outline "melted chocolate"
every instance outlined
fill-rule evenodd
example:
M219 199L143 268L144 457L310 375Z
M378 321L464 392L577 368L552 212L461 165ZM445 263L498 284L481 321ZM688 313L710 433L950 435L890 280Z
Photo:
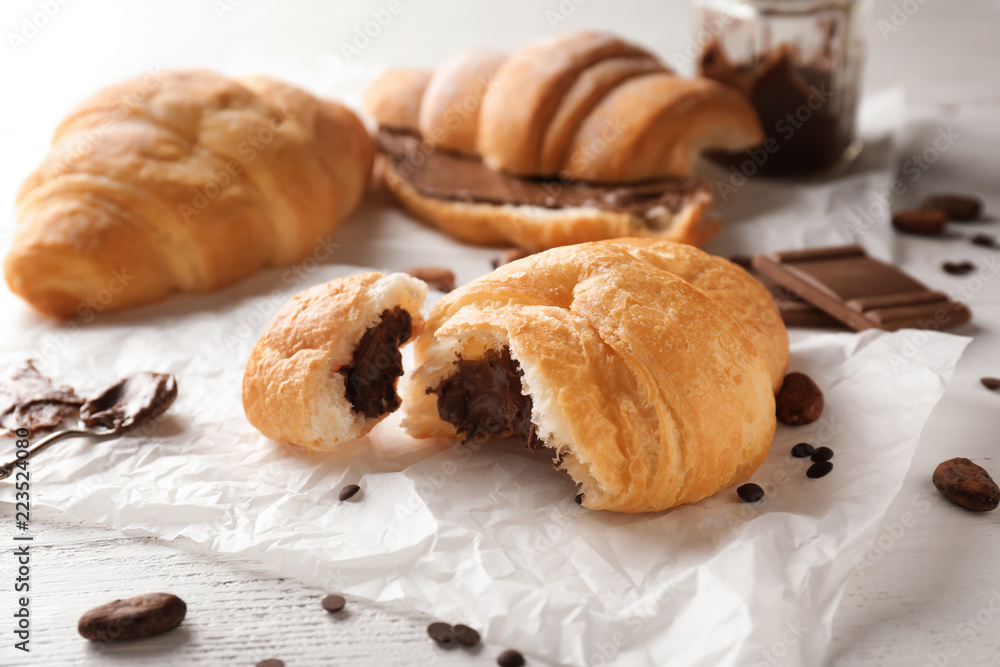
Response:
M515 437L524 439L527 447L533 451L543 444L535 433L535 427L531 422L532 398L522 393L522 371L517 361L512 359L509 348L505 347L499 352L490 349L482 359L469 360L460 358L455 363L455 372L437 388L427 390L438 396L437 406L440 417L453 425L466 442L479 436L496 437Z
M149 372L139 372L125 377L108 387L84 404L80 411L81 418L85 425L92 428L99 427L120 431L140 426L156 418L168 409L177 396L177 384L173 375Z
M681 210L691 198L705 191L705 186L691 179L670 178L640 183L618 184L600 184L552 179L520 178L488 167L478 158L431 147L412 134L381 127L378 136L379 147L395 165L397 173L424 196L450 201L476 202L493 204L530 205L554 209L566 207L591 207L614 212L624 212L641 215L660 207L673 212Z
M374 418L395 411L402 401L396 392L396 381L403 374L402 359L399 347L409 339L412 331L412 318L407 311L397 306L393 309L384 311L379 322L366 331L354 352L351 365L341 368L340 372L345 375L346 395L355 412L363 414L368 418Z
M764 144L766 159L755 167L755 172L765 175L792 176L820 173L836 165L851 142L854 134L854 112L855 92L850 89L834 90L834 71L830 58L821 58L817 62L803 63L796 50L787 44L780 45L756 63L731 63L718 42L711 42L702 54L699 74L740 90L749 100L757 113L766 136ZM716 151L708 154L711 159L726 165L740 166L749 159L747 152L729 153Z
M83 400L77 396L73 389L67 386L58 386L37 371L32 362L28 360L15 367L11 373L0 381L0 435L7 435L18 429L26 429L31 432L52 429L60 425L64 420L76 418Z

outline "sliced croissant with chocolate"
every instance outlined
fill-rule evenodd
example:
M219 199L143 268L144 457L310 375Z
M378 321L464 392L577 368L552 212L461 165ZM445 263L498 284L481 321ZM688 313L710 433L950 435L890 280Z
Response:
M400 347L412 339L424 325L419 311L427 293L426 283L401 273L387 275L373 272L350 276L312 287L292 298L273 318L251 352L243 377L242 396L244 411L251 424L267 437L315 450L329 450L365 434L400 405L395 385L403 372Z
M450 293L436 303L413 349L417 368L402 381L404 428L415 437L458 437L467 441L511 436L524 439L529 448L550 447L557 462L581 487L585 507L625 512L657 511L699 500L748 477L764 460L776 426L774 392L780 386L789 358L787 334L769 292L737 265L685 245L644 239L624 239L557 248L512 262Z
M481 49L459 53L433 72L417 69L391 70L373 82L364 95L367 109L379 124L378 142L386 157L383 169L386 181L403 206L461 240L487 244L512 243L529 250L622 236L652 237L698 244L717 234L719 222L705 214L712 203L709 187L691 179L692 167L703 149L740 150L761 143L763 136L754 110L738 92L711 80L677 78L651 54L612 35L593 31L555 35L507 56Z

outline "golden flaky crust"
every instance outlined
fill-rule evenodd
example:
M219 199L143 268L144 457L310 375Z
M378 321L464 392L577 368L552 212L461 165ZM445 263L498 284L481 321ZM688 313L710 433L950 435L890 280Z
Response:
M384 175L386 183L400 204L417 217L434 224L455 238L466 242L484 245L513 245L533 252L565 245L628 236L644 236L693 245L701 245L717 235L722 227L718 218L706 214L711 204L711 194L706 191L696 191L675 214L661 209L654 223L631 212L614 212L591 207L546 208L537 206L501 205L485 203L451 201L424 196L405 180L399 177L390 161L384 162Z
M523 371L523 391L533 399L531 419L544 443L556 451L564 468L582 488L585 507L626 512L658 511L699 500L748 477L764 460L775 428L774 393L788 360L787 337L778 313L763 287L732 263L685 246L659 241L625 239L557 248L509 264L446 295L435 305L415 346L416 370L403 381L404 427L416 437L456 436L455 428L437 417L436 396L425 392L453 373L456 352L469 359L481 358L487 350L508 346Z
M57 127L49 156L21 187L16 206L18 225L3 269L10 288L41 311L62 318L89 311L111 311L156 301L175 291L207 291L232 283L264 266L293 263L307 256L361 200L375 150L362 124L348 109L266 77L237 80L206 71L172 71L132 79L99 91L74 111Z
M248 421L267 437L312 449L328 450L365 434L384 417L367 417L354 411L346 396L346 381L341 369L351 364L355 350L365 332L380 321L382 313L398 306L411 315L414 335L419 333L423 325L420 309L428 290L423 282L404 274L385 274L371 272L350 276L312 287L295 296L276 314L254 346L245 369L242 388L242 401Z

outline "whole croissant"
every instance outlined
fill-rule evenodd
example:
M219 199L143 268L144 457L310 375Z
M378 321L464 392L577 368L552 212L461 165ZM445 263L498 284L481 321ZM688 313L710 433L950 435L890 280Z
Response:
M581 488L585 507L626 512L657 511L700 500L749 476L764 460L775 429L774 393L780 386L789 358L787 334L768 291L735 264L685 245L644 239L622 239L553 249L509 264L446 295L434 307L414 347L416 370L403 378L403 427L415 437L460 437L467 441L510 436L522 437L531 449L552 448L557 467L566 470Z
M263 266L289 264L307 257L358 203L364 190L375 151L362 124L348 109L278 81L262 78L235 80L207 71L172 71L138 78L101 90L75 110L57 127L49 156L21 187L16 203L17 227L3 270L10 288L42 312L61 318L155 302L176 291L197 292L212 290L246 277Z
M698 156L704 149L739 150L759 143L763 137L754 110L738 92L711 80L677 78L650 53L607 33L581 32L553 36L508 55L477 48L456 55L437 70L401 69L388 71L367 89L364 104L386 134L380 140L402 132L417 135L428 149L382 144L392 159L385 164L387 183L404 206L462 240L491 244L511 242L532 250L616 236L649 236L694 243L704 242L717 232L718 224L705 216L712 194L702 185L685 183ZM443 154L433 160L452 160L453 153L479 160L494 171L519 177L554 181L550 197L517 206L465 191L442 193L427 188L410 174L434 168L427 154L438 151ZM654 182L667 178L686 188L676 210L620 211L608 206L570 206L559 203L563 192L578 183L612 185Z

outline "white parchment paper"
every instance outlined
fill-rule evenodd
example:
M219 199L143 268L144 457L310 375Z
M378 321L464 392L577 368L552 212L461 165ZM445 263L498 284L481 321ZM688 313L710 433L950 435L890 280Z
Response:
M787 664L817 664L829 641L832 617L856 555L876 530L908 467L924 421L940 395L968 339L937 333L917 332L811 335L793 345L792 369L808 372L826 392L827 407L820 422L800 428L780 427L765 465L752 476L769 494L759 506L741 503L732 488L700 503L659 514L629 515L587 511L574 503L575 486L543 456L532 455L515 443L486 444L476 451L447 442L409 440L391 418L369 436L330 455L310 453L264 439L245 421L238 394L248 351L276 305L301 288L354 271L350 268L319 266L303 280L284 285L285 271L268 271L219 294L189 297L105 319L73 332L43 360L42 370L86 393L126 372L148 369L177 374L180 392L175 406L149 433L106 442L66 441L31 464L35 501L134 535L185 536L211 550L252 556L311 583L377 600L404 600L443 619L475 625L490 640L561 665L732 665L780 654ZM799 440L834 448L834 472L819 481L805 478L806 462L787 455ZM7 333L3 362L38 343L38 328L23 326ZM356 482L364 489L357 502L338 503L340 486Z

